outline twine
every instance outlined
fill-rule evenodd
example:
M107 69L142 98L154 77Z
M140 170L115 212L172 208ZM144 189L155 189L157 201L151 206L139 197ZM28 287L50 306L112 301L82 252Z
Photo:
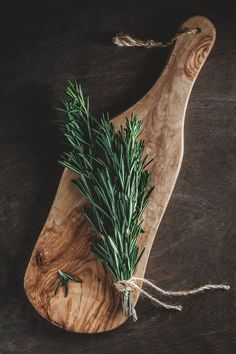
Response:
M167 291L157 286L149 280L142 278L133 277L128 280L120 280L113 284L119 292L124 292L126 291L131 292L136 289L140 294L150 299L154 303L160 306L165 308L174 310L181 311L183 307L182 305L172 305L165 302L161 301L156 297L155 297L148 292L141 288L140 283L142 283L147 286L153 289L162 295L169 296L185 296L192 295L203 292L209 290L215 290L219 289L224 290L229 290L230 286L222 284L210 284L199 287L191 290L173 291Z
M164 48L169 46L173 44L177 39L178 38L182 36L187 35L197 34L201 32L200 28L188 29L190 28L184 28L174 36L171 40L167 42L163 42L155 40L145 40L145 41L138 39L134 38L129 35L121 33L116 35L113 39L113 43L118 46L121 47L130 47L135 46L139 47L152 48L156 47L160 48Z

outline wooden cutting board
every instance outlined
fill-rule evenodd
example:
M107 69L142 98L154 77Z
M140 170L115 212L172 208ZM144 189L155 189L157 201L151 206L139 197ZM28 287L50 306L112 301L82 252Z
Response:
M128 318L123 315L120 301L120 296L115 289L109 272L105 270L102 264L90 250L90 243L95 237L83 215L82 208L85 201L73 186L70 180L76 175L65 168L47 220L37 241L25 274L24 285L26 294L38 313L52 323L67 330L82 333L93 333L109 331L124 323ZM173 190L182 163L184 140L184 124L186 108L193 85L214 44L216 34L213 24L204 17L197 16L189 19L180 28L200 28L200 34L184 35L178 38L164 70L158 80L142 99L112 121L116 127L120 127L124 120L133 113L143 120L145 129L143 136L146 145L145 152L155 159L151 168L154 176L152 184L156 186L149 205L144 214L144 227L145 231L140 242L140 247L146 246L145 252L139 264L135 276L140 277L144 276L149 254L158 228ZM54 294L59 268L82 279L82 284L68 282L69 289L68 296L65 297L62 287L56 295ZM135 293L135 303L138 299L139 294Z

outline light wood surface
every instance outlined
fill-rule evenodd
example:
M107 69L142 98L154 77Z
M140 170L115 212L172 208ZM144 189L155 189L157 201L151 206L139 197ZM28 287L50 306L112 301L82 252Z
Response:
M26 271L24 283L25 291L31 303L40 314L52 323L67 330L83 333L92 333L109 331L119 326L127 320L122 313L120 298L113 285L113 280L110 275L90 250L90 244L95 236L84 218L81 208L85 201L74 188L70 180L76 175L65 169L62 176L50 213L36 244ZM184 121L187 104L194 83L215 41L215 28L209 20L203 17L197 16L186 21L182 27L194 28L198 27L202 30L199 34L187 35L178 38L165 68L157 82L143 98L125 112L112 120L117 128L124 122L125 117L133 113L137 114L144 122L145 132L143 136L146 145L145 152L154 158L152 169L154 177L152 183L156 186L149 205L145 213L144 227L145 232L140 241L140 246L147 248L139 264L135 276L144 277L149 254L158 228L166 208L178 175L182 161L184 140ZM82 285L69 281L69 292L66 298L61 288L56 296L54 292L59 269L73 274L82 279ZM138 294L135 294L135 303L138 299Z

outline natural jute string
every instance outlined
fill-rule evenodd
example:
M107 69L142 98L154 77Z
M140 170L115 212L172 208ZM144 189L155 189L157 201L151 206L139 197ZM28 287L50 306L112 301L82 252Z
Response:
M178 38L185 35L189 35L201 33L199 28L196 28L192 29L186 28L184 29L183 29L174 36L171 40L167 42L163 42L154 40L145 40L145 41L138 39L132 37L126 34L117 34L113 39L113 43L118 46L121 47L130 47L135 46L139 47L152 48L156 47L163 48L167 47L173 44L177 39Z
M132 277L131 279L127 280L121 280L114 283L114 285L119 292L124 292L126 291L131 292L136 289L140 294L148 298L156 304L167 309L171 309L181 311L183 307L182 305L172 305L165 302L160 301L157 297L155 297L148 292L141 288L140 283L142 283L147 286L153 289L162 295L169 296L186 296L195 294L203 292L207 290L215 290L220 289L225 290L229 290L230 286L222 284L215 284L217 285L211 284L205 285L195 289L190 290L176 291L168 291L164 290L145 278Z

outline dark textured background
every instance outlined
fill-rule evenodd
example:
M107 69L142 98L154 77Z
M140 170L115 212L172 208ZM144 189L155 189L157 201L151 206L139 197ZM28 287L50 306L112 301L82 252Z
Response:
M209 17L217 28L217 42L195 85L188 107L186 118L184 161L176 186L153 247L146 275L167 289L189 288L211 282L229 283L234 289L235 255L235 231L236 227L235 204L236 169L235 160L236 124L236 18L234 10L226 6L226 2L189 1L93 1L1 1L0 36L1 59L0 72L1 102L0 127L0 179L1 183L0 268L1 275L0 310L0 353L74 353L135 354L148 353L173 354L205 353L224 354L235 353L235 333L233 289L228 293L215 292L189 298L183 301L186 305L182 313L169 312L155 307L145 299L140 299L137 308L140 320L134 324L130 321L113 332L100 335L80 335L66 332L51 325L39 316L28 302L23 290L23 276L34 245L51 205L62 171L57 162L60 151L56 130L52 122L57 116L52 106L63 96L67 80L75 78L83 85L85 93L89 94L94 112L99 113L108 109L112 114L117 114L140 98L154 83L163 67L169 50L125 49L112 47L111 36L122 30L142 38L167 39L173 35L182 21L192 15L201 14Z

